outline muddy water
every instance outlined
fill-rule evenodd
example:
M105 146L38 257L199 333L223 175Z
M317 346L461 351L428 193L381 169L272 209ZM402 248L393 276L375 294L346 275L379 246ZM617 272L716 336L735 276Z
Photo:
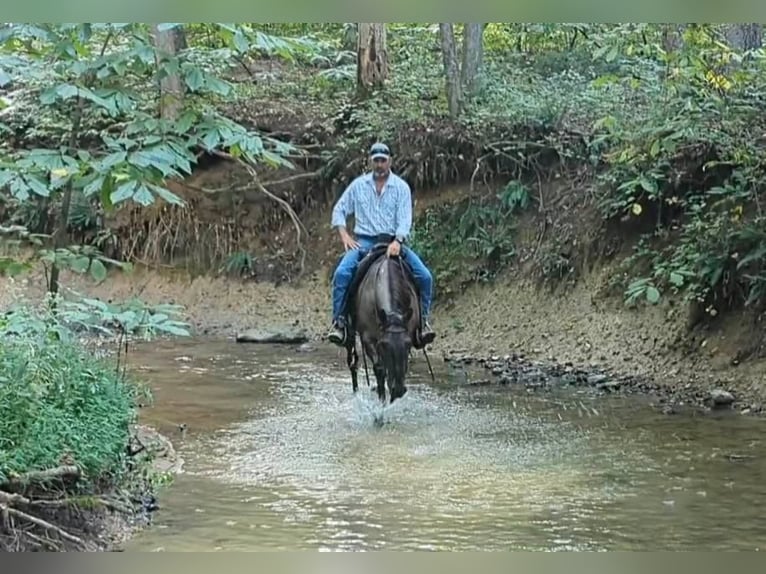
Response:
M199 341L181 345L153 345L132 354L132 362L152 383L156 401L143 417L169 435L185 461L184 471L162 494L154 526L128 543L127 551L382 550L755 550L766 544L766 460L763 456L764 423L745 417L664 416L634 399L596 398L584 391L527 392L523 389L465 386L465 381L486 374L450 370L439 360L433 360L437 382L431 385L422 355L415 360L410 391L399 404L382 411L364 383L358 397L352 397L343 357L332 348L302 354L291 348L237 345L227 341ZM380 428L372 422L381 413L386 423Z

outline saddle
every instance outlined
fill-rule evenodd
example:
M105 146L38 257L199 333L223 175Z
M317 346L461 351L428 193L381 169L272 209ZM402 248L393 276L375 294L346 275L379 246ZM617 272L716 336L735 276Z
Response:
M358 264L348 288L344 304L342 313L346 321L346 327L347 335L355 320L354 311L354 306L356 291L368 272L372 264L380 258L385 256L391 239L379 238L369 252L362 258ZM407 262L401 259L401 263L416 292L416 296L420 297L420 293L411 268Z

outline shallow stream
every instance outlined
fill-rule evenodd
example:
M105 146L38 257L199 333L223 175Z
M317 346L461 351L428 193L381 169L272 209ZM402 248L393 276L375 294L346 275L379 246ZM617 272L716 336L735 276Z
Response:
M766 461L763 455L764 422L747 416L664 416L637 398L594 397L589 390L572 389L529 392L522 387L468 386L466 381L487 376L485 372L457 370L432 357L437 383L432 385L422 354L415 358L408 394L394 406L382 409L361 375L361 392L354 398L342 352L322 345L314 352L297 352L295 347L239 345L229 341L196 340L182 344L149 344L132 352L131 363L152 385L156 402L142 417L169 437L184 460L184 471L161 494L153 526L139 534L124 548L128 551L394 550L758 550L766 542ZM380 413L386 422L381 428L373 423Z

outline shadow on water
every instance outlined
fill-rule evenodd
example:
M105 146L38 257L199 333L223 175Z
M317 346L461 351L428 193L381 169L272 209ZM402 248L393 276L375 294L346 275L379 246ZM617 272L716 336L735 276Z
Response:
M589 392L566 389L531 393L522 388L470 387L462 383L475 372L455 370L433 360L437 383L432 385L422 355L416 358L407 396L384 409L361 376L360 393L353 397L343 354L324 347L313 353L298 353L293 347L243 346L227 341L196 341L181 345L154 345L133 353L133 365L140 368L155 390L156 404L145 413L144 420L170 435L185 461L185 470L162 495L155 525L132 541L126 550L517 550L756 549L766 537L764 480L766 465L761 457L762 422L740 416L712 421L702 417L666 417L635 400L593 397ZM181 423L189 429L182 436L177 430Z

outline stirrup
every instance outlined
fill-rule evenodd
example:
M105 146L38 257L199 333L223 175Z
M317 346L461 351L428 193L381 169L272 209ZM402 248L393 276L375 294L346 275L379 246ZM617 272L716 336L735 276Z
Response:
M327 336L328 340L332 343L340 346L344 346L348 339L348 328L344 325L340 325L334 324L331 328Z

